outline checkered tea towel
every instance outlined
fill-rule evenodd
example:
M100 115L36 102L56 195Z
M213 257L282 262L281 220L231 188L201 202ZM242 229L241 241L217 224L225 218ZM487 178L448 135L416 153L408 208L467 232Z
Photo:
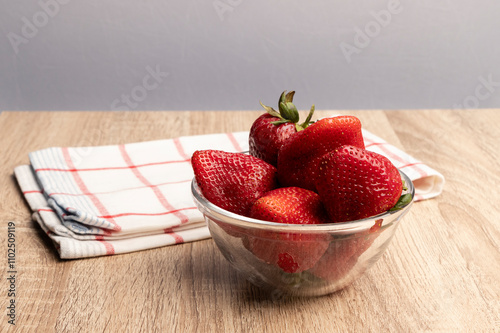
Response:
M51 239L63 259L91 257L126 253L209 238L210 236L202 215L196 208L191 195L190 183L194 175L190 163L190 157L195 150L210 149L239 152L248 150L248 132L181 137L173 139L107 146L85 147L58 147L39 150L29 154L31 164L15 167L15 175L24 196L33 212L33 218ZM417 201L438 195L442 191L444 179L441 174L370 133L364 132L367 148L387 156L416 183Z

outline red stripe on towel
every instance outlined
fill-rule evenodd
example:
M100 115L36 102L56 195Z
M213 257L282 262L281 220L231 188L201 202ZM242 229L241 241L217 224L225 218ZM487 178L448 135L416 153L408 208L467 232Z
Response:
M96 195L95 195L89 191L86 185L78 173L77 171L72 174L75 181L80 190L87 195L101 214L102 215L110 215L108 211ZM67 165L70 169L74 169L74 165L70 155L67 147L61 148L63 156ZM108 220L116 227L112 230L119 231L122 229L121 228L112 218Z
M113 246L113 245L108 242L101 239L98 239L98 241L102 243L104 246L106 250L106 255L113 255L115 254L115 250Z
M183 210L191 210L198 209L195 207L187 207L185 208L177 209L164 212L154 213L138 213L130 212L115 214L116 215L98 216L101 218L113 218L127 216L159 216L163 215L174 214Z
M174 137L173 142L178 152L182 158L190 163L191 163L191 157L186 154L182 145L179 138L175 138Z
M84 168L78 169L74 167L70 167L68 164L69 169L57 168L41 168L35 169L36 172L45 171L73 172L99 171L112 170L116 170L134 168L139 168L151 166L168 164L173 163L183 163L191 161L188 157L187 159L181 160L164 161L137 165L127 166L105 167L88 168Z
M390 149L387 148L388 143L384 142L375 142L371 140L369 140L365 138L366 144L365 142L365 147L368 147L376 145L380 148L386 157L388 157L394 161L396 161L403 164L403 167L412 166L414 167L412 169L419 173L422 177L427 177L428 175L425 171L418 167L417 163L412 164L408 164L408 161L404 159L400 156L395 153Z
M126 191L140 189L150 187L145 185L146 186L139 186L135 187L123 188L116 190L110 191L96 192L92 193L96 195L99 194L110 194L120 192L124 192ZM48 193L49 196L57 195L76 196L81 196L88 195L88 193L76 193L56 192L51 192L53 193ZM154 186L156 186L160 187L160 186L190 182L192 181L192 179L189 179L185 180L161 183Z
M157 186L151 184L137 168L131 168L132 171L137 178L144 184L152 189L155 195L163 206L168 210L166 211L172 211L174 215L180 219L182 224L188 222L188 216L177 210L171 205L161 191ZM119 145L119 149L123 159L129 166L133 166L133 163L129 155L126 150L125 145Z
M242 149L238 142L234 136L233 133L226 133L227 136L231 142L237 152L242 152Z

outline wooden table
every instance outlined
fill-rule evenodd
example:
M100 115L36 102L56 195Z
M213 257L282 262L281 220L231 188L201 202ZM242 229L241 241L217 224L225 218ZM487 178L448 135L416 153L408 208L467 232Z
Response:
M31 219L29 210L13 177L14 166L28 163L28 152L47 147L112 144L168 138L184 135L247 130L259 112L4 112L0 115L1 197L0 203L1 243L3 254L2 312L0 327L13 329L7 322L8 302L7 221L14 221L16 229L16 328L28 332L76 332L80 331L135 332L277 332L385 331L402 332L445 331L491 332L500 330L500 110L406 110L402 111L344 111L318 112L316 117L338 113L353 114L360 118L364 127L443 173L447 181L444 192L437 198L416 203L404 219L387 251L374 267L352 285L339 292L323 297L299 299L274 299L249 283L231 268L216 248L212 239L117 256L61 261L48 239Z

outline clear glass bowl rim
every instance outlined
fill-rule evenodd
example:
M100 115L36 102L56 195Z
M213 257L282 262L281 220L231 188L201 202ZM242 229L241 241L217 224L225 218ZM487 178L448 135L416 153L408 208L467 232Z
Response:
M221 208L208 201L202 194L194 177L191 183L191 191L199 210L206 216L208 216L211 220L215 219L224 223L246 228L251 228L291 232L295 231L300 232L324 232L349 233L361 231L371 228L376 220L383 219L383 225L391 222L395 220L401 215L407 212L414 201L415 193L415 189L413 183L407 175L402 171L398 170L408 189L402 193L411 193L411 201L398 210L385 212L380 214L362 219L352 221L320 224L285 224L255 219L236 214Z

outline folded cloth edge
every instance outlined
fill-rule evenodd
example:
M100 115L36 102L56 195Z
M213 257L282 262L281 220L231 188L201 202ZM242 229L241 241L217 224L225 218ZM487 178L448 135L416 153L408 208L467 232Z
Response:
M188 226L184 225L168 231L160 231L153 234L131 235L134 237L129 237L114 239L107 239L103 236L97 235L88 235L79 239L72 231L62 225L60 217L48 203L40 189L33 189L34 184L30 184L32 174L33 174L32 168L28 165L20 165L14 169L14 175L29 206L32 211L32 218L49 237L53 243L61 258L62 259L72 259L120 254L133 252L210 238L210 234L205 222L195 223Z

